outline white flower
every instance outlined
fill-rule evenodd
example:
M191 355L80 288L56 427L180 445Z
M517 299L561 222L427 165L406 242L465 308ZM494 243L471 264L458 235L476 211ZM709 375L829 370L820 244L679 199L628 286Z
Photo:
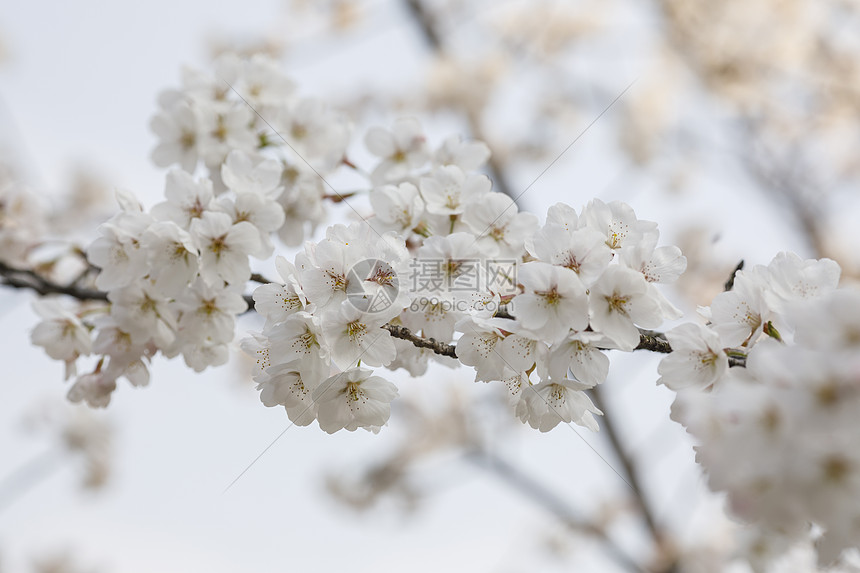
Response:
M33 302L34 309L43 320L31 332L30 339L33 344L44 348L46 352L52 359L65 361L68 365L74 362L79 356L87 355L91 352L92 344L89 331L75 314L64 309L56 299L40 299Z
M167 298L148 283L139 283L112 291L107 295L112 304L111 309L111 314L119 327L141 340L147 340L152 338L156 345L163 348L175 340L176 318L174 311L169 307Z
M308 305L307 300L299 283L296 267L283 257L279 256L275 260L277 271L286 284L272 283L259 286L253 293L256 311L266 318L266 324L267 328L276 323L284 321L289 315L302 310Z
M435 161L437 165L456 165L462 169L470 171L480 169L487 161L490 157L491 153L489 148L483 141L464 141L460 135L453 135L446 138L435 154Z
M413 118L401 118L396 121L392 131L377 127L369 129L365 137L365 144L369 151L384 160L374 170L372 174L372 180L378 183L398 181L406 176L410 170L422 167L429 160L429 152L426 145L426 140L419 122Z
M171 220L185 230L189 230L192 221L201 217L206 212L216 208L212 183L209 179L203 178L196 180L188 173L173 168L167 175L166 180L165 195L167 200L154 206L151 210L152 215L159 220Z
M149 271L146 251L142 249L140 239L144 231L152 222L148 215L127 213L121 213L99 228L102 235L87 247L87 259L101 270L96 279L96 285L99 289L108 290L128 285L145 276Z
M438 356L433 351L428 349L415 347L411 342L394 337L393 341L397 352L396 358L387 367L389 370L394 371L400 368L405 369L412 377L419 377L425 374L427 370L430 356Z
M315 245L308 243L304 255L297 256L296 265L300 275L300 280L308 300L322 310L339 308L340 304L346 300L350 277L349 272L355 261L347 245L327 239Z
M192 224L192 232L200 249L200 260L201 264L200 275L208 284L214 285L221 281L233 284L243 284L250 278L251 272L248 258L250 254L258 252L260 247L259 230L252 224L245 221L234 224L228 214L215 212L208 212Z
M456 349L458 359L464 364L475 367L476 373L476 381L482 381L501 380L507 366L496 350L496 346L505 338L506 334L503 329L509 327L509 321L505 319L482 319L474 317L470 317L459 322L455 327L464 334L458 339Z
M529 213L519 213L513 199L501 193L489 193L482 200L468 204L463 214L462 220L477 236L476 243L487 257L520 259L523 254L525 240L536 231L539 225L537 217Z
M519 418L541 432L546 432L557 426L560 422L577 424L595 431L599 429L593 414L603 414L600 410L595 407L583 390L590 389L591 385L567 379L545 381L523 389L517 411Z
M555 225L563 227L567 232L572 232L580 226L579 218L574 208L564 203L558 203L548 208L546 222L547 226L551 225Z
M280 105L291 97L295 90L295 83L283 73L280 62L268 55L259 53L253 55L247 60L241 61L241 71L236 83L238 86L237 91L257 108L257 106L275 106Z
M650 294L649 285L642 274L625 267L616 265L609 267L591 288L589 295L590 322L593 329L611 338L622 350L631 351L638 345L641 336L636 325L648 328L658 328L664 319L659 303Z
M795 342L814 349L850 350L860 346L860 290L845 288L833 291L815 300L801 302L790 307L791 322L795 330Z
M375 215L373 222L379 226L382 231L392 230L401 233L407 234L418 226L424 213L424 203L415 185L408 182L404 182L397 186L385 185L370 192L369 199Z
M230 152L236 149L250 151L256 146L258 139L252 128L254 113L245 103L228 108L199 101L200 117L200 129L199 148L200 154L207 166L214 168L220 173L220 166Z
M734 285L731 291L721 293L714 298L709 309L704 309L712 324L713 328L727 347L735 347L743 344L754 343L761 332L765 321L763 317L766 311L762 298L762 291L766 287L762 275L738 271L735 276Z
M462 214L467 203L483 200L490 193L491 183L487 176L480 174L467 174L457 166L449 165L434 169L429 176L420 178L419 188L428 212L433 214L450 216Z
M348 301L344 301L338 310L331 310L322 316L322 329L331 350L332 362L341 369L353 367L359 362L372 366L384 366L390 363L397 355L390 333L380 327L387 322L387 318L382 318L372 313L363 312L357 309Z
M835 289L840 278L841 270L839 266L835 261L828 259L814 259L804 260L794 253L781 252L767 265L767 274L769 279L764 294L764 299L770 310L780 314L785 312L787 304L793 301L815 298L823 295Z
M327 108L321 100L304 98L280 108L273 121L278 130L289 142L300 157L320 169L330 170L336 167L343 160L349 140L349 123L344 117Z
M413 301L403 312L400 318L405 326L414 332L421 332L425 338L433 338L439 341L446 342L452 339L455 326L459 320L464 319L465 312L458 310L455 298L451 292L440 292L436 294L417 294L413 296Z
M159 138L159 143L152 152L151 157L154 163L160 167L167 167L177 162L183 170L190 173L194 171L198 162L199 152L199 134L200 120L191 105L186 101L175 101L157 113L150 122L150 128Z
M473 279L479 283L482 255L472 234L460 232L442 236L432 236L425 240L412 264L412 288L415 292L434 293L450 290L456 281Z
M549 347L536 335L514 323L509 329L514 333L507 336L496 345L497 354L507 367L516 372L523 372L530 371L534 366L540 372L544 371Z
M298 360L302 371L308 375L312 373L320 375L328 373L329 356L328 349L319 325L319 319L304 311L300 311L287 317L285 321L274 326L268 334L269 338L269 357L273 364L286 363Z
M283 169L281 163L273 159L266 159L238 150L233 150L227 157L221 168L221 174L223 182L228 188L237 193L251 193L265 196L271 199L276 199L283 190L280 186Z
M584 285L589 286L594 283L611 262L612 254L602 234L592 229L576 229L570 230L559 224L549 223L525 241L525 247L532 256L544 262L570 269L576 273Z
M248 331L249 337L243 338L240 342L240 348L253 360L252 373L252 378L259 383L265 381L267 377L265 372L272 364L270 346L270 341L267 335L258 332Z
M141 245L146 254L150 272L150 279L154 280L156 288L166 295L173 296L180 294L196 276L198 271L198 252L190 234L185 231L172 221L164 221L151 225L141 238Z
M94 353L103 356L109 356L110 360L107 372L115 378L125 376L135 385L147 385L149 376L146 367L142 360L147 359L155 352L152 346L147 344L147 339L142 337L140 333L129 332L120 327L112 316L107 315L96 318L95 323L98 330L92 349Z
M254 226L258 233L259 248L250 254L256 258L261 259L269 258L274 249L270 236L285 223L285 213L278 202L261 194L253 193L238 193L234 202L227 200L219 202L225 212L231 216L234 224L249 222Z
M287 169L287 173L296 173L291 187L279 197L278 201L281 205L285 216L285 221L278 231L278 236L286 246L300 246L306 235L313 231L325 218L326 212L323 202L323 194L322 183L317 175L309 170L300 170L292 167Z
M598 199L593 199L585 207L579 220L579 226L596 230L602 233L606 238L606 243L612 250L617 250L637 244L651 234L656 233L656 223L650 221L638 220L632 208L628 205L619 201L613 201L607 205Z
M686 269L687 261L677 246L664 246L655 249L652 241L644 240L622 251L621 261L629 267L642 273L646 280L650 283L660 283L667 284L675 282ZM656 240L656 234L652 237Z
M715 332L699 324L686 323L672 329L666 333L673 351L661 361L658 367L658 373L662 375L657 384L664 384L673 390L689 387L705 389L718 382L724 375L728 367L728 358L722 347L719 337Z
M508 404L514 408L518 416L520 412L527 410L527 406L522 400L522 392L532 386L528 376L523 372L517 372L506 367L502 375L501 380L506 389L506 400Z
M80 376L70 388L67 396L70 401L75 403L84 402L89 406L95 408L104 408L108 406L113 392L116 388L116 379L103 372L94 372Z
M223 344L232 341L234 336L235 316L247 310L247 304L235 287L213 287L198 279L178 300L178 308L182 310L179 322L180 331L185 341L204 342L210 344Z
M289 419L298 426L307 426L316 418L317 408L312 396L313 390L319 385L319 381L305 378L295 362L276 365L266 369L265 376L258 380L257 389L261 391L260 398L263 404L269 407L280 405L284 406Z
M229 349L227 345L223 344L205 342L198 344L187 344L182 347L182 353L185 363L196 372L201 372L211 366L219 366L225 364L229 358Z
M585 288L575 273L568 269L541 262L530 262L519 267L517 279L526 289L525 293L514 298L512 302L514 313L519 323L525 328L541 335L541 337L553 341L558 340L566 336L570 329L583 330L588 326L588 300Z
M353 368L328 378L313 391L313 399L318 405L317 417L320 428L330 434L342 429L353 431L360 427L376 432L381 426L386 424L390 416L390 403L398 394L397 386L378 376L373 376L373 370L364 368Z
M604 382L608 376L609 364L609 358L599 349L612 347L611 341L601 334L586 331L570 332L570 334L551 348L548 364L549 376L554 379L563 379L568 377L568 369L573 374L574 378L586 384L593 386Z

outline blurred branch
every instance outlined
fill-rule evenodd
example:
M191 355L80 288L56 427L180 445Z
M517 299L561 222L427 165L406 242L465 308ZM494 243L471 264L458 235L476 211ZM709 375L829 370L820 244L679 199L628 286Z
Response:
M505 175L497 154L492 151L492 146L483 129L480 114L476 111L463 105L461 111L465 117L472 137L485 143L491 148L491 154L487 164L490 177L494 184L495 190L509 196L516 201L517 197ZM434 56L441 56L446 51L436 18L426 8L422 0L404 0L409 12Z
M603 432L612 447L613 447L627 477L627 481L634 493L636 501L640 508L643 520L657 548L659 560L665 559L668 546L665 533L655 520L655 513L643 488L640 477L640 473L633 458L626 450L621 438L616 429L611 409L604 398L603 391L600 384L591 389L590 393L595 405L605 414L600 417ZM667 573L677 573L678 568L673 558L666 565L658 570Z
M625 568L638 573L643 570L635 561L610 538L604 529L582 518L560 497L502 458L484 449L475 448L466 451L465 458L475 465L491 473L526 498L547 510L571 530L595 537L602 543L608 555Z
M782 202L799 226L802 233L813 252L815 258L828 257L828 251L822 230L820 202L807 199L808 188L812 187L810 183L801 181L799 171L794 167L790 168L778 164L774 158L765 158L760 149L743 155L745 168L759 183L761 188L770 193L778 202ZM751 143L755 137L755 132L751 126L747 126L745 139Z
M779 162L771 153L766 155L760 143L763 139L762 134L765 130L756 116L751 111L737 110L737 118L741 126L737 148L745 150L739 155L740 164L757 183L759 189L784 206L797 223L815 258L830 257L822 221L821 200L817 197L810 197L810 190L816 187L809 179L810 169L801 162L802 150L796 141L789 141L787 155L793 156ZM704 92L710 95L714 93L713 78L714 70L695 56L696 51L686 44L687 40L673 23L673 10L668 0L654 0L655 12L662 17L664 34L668 44L697 80ZM739 73L729 59L721 71Z
M46 278L33 270L14 268L0 261L0 284L18 289L30 289L43 296L54 295L66 295L81 301L97 301L108 302L108 293L102 291L80 287L76 285L79 279L75 279L71 284L61 285ZM251 311L254 307L254 301L251 295L243 296ZM252 280L259 282L264 281L267 285L269 281L260 275L252 275Z

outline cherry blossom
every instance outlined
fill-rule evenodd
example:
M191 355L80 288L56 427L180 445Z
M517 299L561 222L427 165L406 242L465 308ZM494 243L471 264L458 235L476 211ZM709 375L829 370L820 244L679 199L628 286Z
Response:
M365 368L352 368L328 378L313 391L313 399L318 407L317 419L321 429L331 434L341 429L353 431L360 427L376 432L382 426L386 424L390 415L390 402L399 395L395 385L381 377L372 375L373 370Z

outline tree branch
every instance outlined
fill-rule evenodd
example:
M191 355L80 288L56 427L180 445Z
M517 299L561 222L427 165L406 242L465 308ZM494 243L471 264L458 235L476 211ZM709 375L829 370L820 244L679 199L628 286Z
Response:
M437 341L433 338L426 339L414 334L406 327L389 323L382 326L382 328L386 329L393 337L409 341L416 347L421 348L429 349L438 354L456 359L456 347L453 345Z
M54 294L64 294L82 301L102 301L107 302L107 293L101 291L84 288L76 286L74 282L67 285L60 285L40 275L32 270L14 268L0 261L0 276L3 284L18 289L30 289L44 296Z
M102 291L78 287L73 284L67 285L59 285L31 270L14 268L0 261L0 283L17 289L30 289L43 296L54 294L66 295L81 301L108 301L107 293ZM413 333L407 328L401 325L387 324L382 327L386 329L393 337L409 341L416 347L428 349L437 354L457 359L456 346L430 338L424 338ZM663 333L640 329L640 343L634 350L647 350L659 353L670 353L672 350ZM730 356L730 366L745 366L745 359ZM254 301L252 295L243 295L244 299L248 305L248 312L254 311ZM252 275L252 281L259 282L266 280L260 275ZM514 318L508 314L503 314L507 318Z

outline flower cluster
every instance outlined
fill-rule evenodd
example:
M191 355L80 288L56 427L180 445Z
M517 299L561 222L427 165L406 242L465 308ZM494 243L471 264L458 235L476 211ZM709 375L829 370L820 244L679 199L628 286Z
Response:
M579 213L563 203L551 208L543 228L534 215L520 212L511 197L492 191L490 179L476 171L489 157L485 144L450 138L432 154L416 119L399 120L391 131L376 127L367 134L366 145L380 159L371 173L373 216L363 222L330 227L321 243L307 243L293 264L280 259L278 268L285 284L259 286L254 295L257 311L266 318L265 330L244 342L246 350L257 357L256 379L265 405L283 405L295 424L309 424L316 418L325 431L363 427L374 430L386 422L395 387L369 394L361 390L372 372L360 366L404 368L417 377L426 371L429 359L451 362L432 351L392 337L387 327L403 327L433 344L455 344L458 361L476 369L476 380L505 383L519 418L544 432L563 422L598 428L592 414L600 414L584 391L607 379L609 361L600 349L633 350L640 342L639 327L652 328L681 315L659 292L654 283L675 281L687 264L677 247L657 247L656 223L639 220L627 204L594 200ZM334 400L339 406L322 408ZM373 383L382 389L381 377Z
M106 406L120 376L139 386L149 383L148 362L157 351L170 358L181 354L196 372L227 361L237 315L248 308L242 293L251 275L249 257L267 259L274 252L273 233L288 245L296 245L324 218L322 173L341 165L349 132L348 122L315 100L296 98L292 82L282 74L273 60L260 55L244 61L227 55L217 62L214 76L187 68L180 90L168 90L159 97L160 110L151 124L160 141L152 156L158 166L179 165L167 174L165 200L147 212L129 193L118 193L121 212L100 227L101 236L87 250L88 261L100 270L93 285L107 295L108 304L89 302L68 309L55 300L41 301L36 308L43 320L32 333L32 340L54 358L66 362L66 378L76 375L77 358L93 353L100 356L94 371L79 377L69 392L69 399L100 407ZM208 170L208 177L194 178L193 174L201 161Z
M278 229L279 238L288 246L299 246L309 231L326 219L323 199L326 194L323 178L342 163L350 134L350 126L344 117L328 108L320 100L297 96L293 81L284 74L275 60L263 55L256 55L246 61L228 53L215 62L214 74L192 69L184 69L181 89L164 91L159 98L160 110L151 122L151 127L160 140L152 155L153 162L162 167L176 165L193 174L200 162L206 167L216 193L227 187L240 192L254 184L256 177L268 177L276 173L284 190L275 199L282 205L286 220ZM279 159L279 168L255 172L245 169L245 174L227 181L221 168L234 150L242 151L257 164L263 156Z
M364 145L378 160L365 172L346 158L348 123L315 101L296 98L292 83L264 56L243 61L228 55L217 62L214 76L186 69L181 89L163 93L152 125L160 141L152 156L159 166L177 165L167 175L165 200L147 211L129 194L118 193L121 212L100 227L101 236L86 250L89 262L99 269L92 299L72 310L51 299L36 305L43 320L32 332L33 342L67 365L67 378L73 376L80 356L98 355L94 370L79 377L68 393L71 400L105 407L121 376L138 386L149 382L148 363L154 355L180 356L196 371L226 362L237 316L248 307L242 293L251 275L249 256L265 260L274 253L273 234L287 245L297 245L322 218L324 173L344 166L367 176L367 199L374 213L362 222L329 227L322 242L307 242L293 264L279 257L276 265L284 283L264 284L253 295L257 312L265 318L264 330L243 342L244 349L257 357L256 379L265 405L282 405L297 425L317 420L324 431L377 429L386 423L397 389L369 368L405 369L415 377L425 373L430 360L475 367L477 381L504 383L519 419L545 432L563 421L596 429L596 409L584 392L608 377L607 349L633 350L640 343L640 327L653 328L680 314L654 286L676 280L687 264L677 247L659 247L656 223L639 220L627 204L593 200L579 212L564 204L552 206L542 227L535 215L520 212L513 198L493 191L490 179L479 171L489 158L487 145L453 136L431 149L417 119L399 119L391 129L376 127L367 132ZM210 177L193 177L201 161Z
M721 293L703 313L710 319L709 327L687 324L666 333L675 351L660 363L661 382L679 391L672 413L699 441L698 458L708 472L711 488L727 492L732 513L760 526L769 535L796 541L809 535L809 524L816 524L823 532L816 545L821 562L830 563L846 548L860 546L860 454L855 444L860 431L856 415L860 402L860 291L836 288L840 273L838 265L830 260L801 260L797 255L781 253L768 265L737 273L732 291ZM728 358L745 358L746 368L729 368Z
M73 374L76 358L93 352L102 357L93 372L79 377L68 394L72 401L85 401L93 406L106 406L120 376L139 386L149 381L147 362L159 350L168 358L182 354L187 364L197 371L227 362L228 344L234 337L235 316L248 308L241 292L251 275L248 257L267 258L274 248L268 236L284 223L283 212L274 200L281 191L279 177L258 179L254 185L234 186L242 191L216 197L209 179L196 179L182 170L173 170L167 175L166 200L147 212L128 194L119 194L121 212L100 227L101 236L88 247L88 260L101 269L94 284L107 293L109 305L94 305L77 314L62 308L57 301L42 301L37 307L44 320L33 332L33 343L44 347L50 356L68 363L67 377ZM247 157L237 151L229 156L223 167L224 178L231 182L271 168L264 163L252 168Z
M674 282L686 268L686 260L676 246L657 247L659 235L655 223L637 219L631 207L618 201L607 204L594 198L579 213L563 203L549 208L546 224L524 240L525 251L510 284L514 291L507 304L507 315L483 316L478 312L459 320L457 329L463 332L456 349L461 362L476 367L476 381L504 380L519 418L544 432L561 422L578 424L597 430L592 414L599 413L583 391L606 380L610 363L603 349L633 350L640 342L639 327L656 328L666 319L680 318L681 313L667 301L654 284Z

